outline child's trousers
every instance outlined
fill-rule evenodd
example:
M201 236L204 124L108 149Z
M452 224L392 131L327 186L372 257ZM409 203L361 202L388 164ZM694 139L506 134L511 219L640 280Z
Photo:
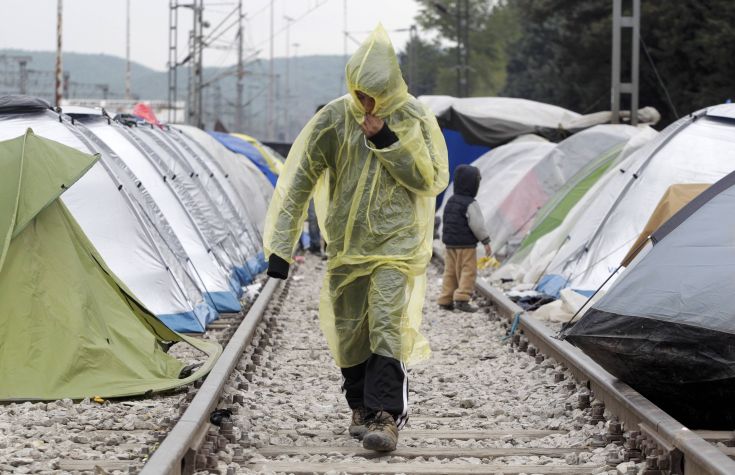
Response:
M475 282L477 271L477 260L476 249L474 248L446 248L445 252L443 281L442 292L438 300L438 304L445 305L450 304L454 301L469 301L474 290Z

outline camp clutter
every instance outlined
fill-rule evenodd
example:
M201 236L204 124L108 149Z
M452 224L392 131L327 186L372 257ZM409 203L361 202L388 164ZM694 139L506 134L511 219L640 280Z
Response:
M520 110L521 122L501 123L500 118L469 107L471 100L448 100L450 105L430 97L447 127L470 143L496 147L469 162L481 169L483 177L477 197L502 266L481 271L486 278L540 318L565 323L562 336L594 358L599 363L686 424L731 426L735 418L722 419L723 410L735 394L733 342L735 319L729 300L733 253L731 213L735 165L735 104L720 104L692 113L657 133L648 126L598 125L578 131L573 128L590 121L556 111L559 128L554 132L545 121L554 110L537 105L539 119ZM692 413L689 409L704 397L713 404L711 414ZM562 140L554 145L545 139Z
M38 400L100 396L104 398L142 394L174 388L203 377L221 352L220 345L180 334L201 332L222 313L240 312L243 288L266 268L261 239L266 207L274 188L250 158L231 152L207 133L190 127L161 126L128 116L114 120L99 110L73 107L56 113L41 99L24 96L0 96L0 234L2 238L0 253L0 381L0 400ZM166 353L168 348L178 341L204 352L202 365L193 372L183 371L185 364Z

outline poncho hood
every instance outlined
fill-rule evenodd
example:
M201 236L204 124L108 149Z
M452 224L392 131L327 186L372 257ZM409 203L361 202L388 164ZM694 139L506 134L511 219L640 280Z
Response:
M345 75L348 89L351 99L351 108L359 123L366 112L355 94L358 90L374 98L376 103L373 111L374 115L384 118L406 103L409 97L407 86L403 78L393 46L383 26L379 24L366 40L360 46L347 63Z

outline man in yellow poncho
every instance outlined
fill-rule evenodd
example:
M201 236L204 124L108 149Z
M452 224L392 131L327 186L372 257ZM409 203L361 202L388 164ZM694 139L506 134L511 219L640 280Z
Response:
M334 357L344 376L343 390L354 415L349 433L363 439L364 448L388 452L396 447L398 431L408 419L406 365L429 358L428 342L419 334L426 283L426 268L431 256L435 198L448 183L447 149L434 115L407 92L391 42L380 25L351 57L345 69L349 94L330 102L309 121L294 143L281 174L266 219L264 241L270 276L286 279L293 249L302 229L310 198L313 194L327 247L328 263L320 301L320 323Z

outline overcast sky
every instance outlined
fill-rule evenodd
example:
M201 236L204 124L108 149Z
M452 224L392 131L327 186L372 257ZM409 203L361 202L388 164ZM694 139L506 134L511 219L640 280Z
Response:
M288 43L291 55L328 54L343 54L343 40L345 0L274 0L274 56L286 56ZM125 57L125 0L64 0L63 42L65 52L104 53ZM55 50L57 0L0 0L3 22L0 32L0 48L16 48L30 50ZM131 59L157 70L166 69L168 40L168 0L131 0ZM413 23L418 8L414 0L347 0L347 29L356 40L363 40L368 32L380 21L388 29L398 51L407 41L408 33L390 30L408 29ZM269 58L270 18L270 0L243 0L243 8L247 18L245 35L246 55L257 55L262 58ZM233 27L217 43L221 48L205 50L205 65L215 66L233 64L236 60L235 48L223 49L234 45L235 31ZM214 28L238 3L231 0L205 0L205 20ZM181 28L180 45L186 46L186 37L192 21L192 12L187 9L180 9L179 20ZM288 22L283 16L294 18L288 42L285 27ZM356 43L350 40L348 44L349 52L355 49Z

